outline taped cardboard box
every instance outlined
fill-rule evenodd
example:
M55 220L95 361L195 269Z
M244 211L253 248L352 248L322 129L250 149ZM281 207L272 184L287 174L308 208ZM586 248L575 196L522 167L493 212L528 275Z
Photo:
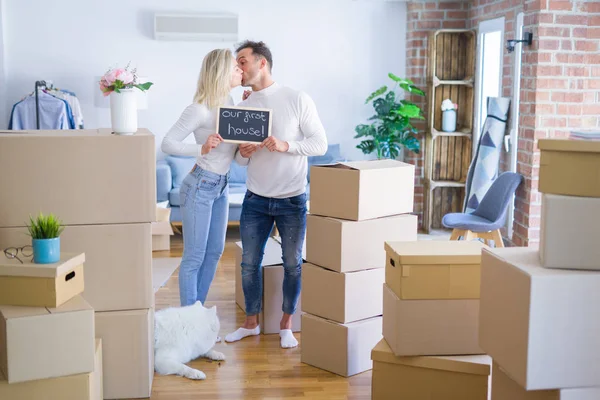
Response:
M103 342L103 383L104 399L143 398L150 398L154 372L154 310L150 309L140 310L105 312L95 313L97 337L101 338Z
M542 208L540 238L540 257L542 265L547 268L577 269L600 270L600 247L597 242L600 235L600 198L567 196L548 194L542 194Z
M386 241L413 241L417 239L417 216L405 214L362 221L352 221L312 215L307 215L307 262L338 272L348 272L376 268L384 268L386 260L385 251L382 244Z
M539 191L545 193L586 197L600 197L600 141L586 140L546 139L540 139L538 143L540 153Z
M372 369L372 362L370 357L371 349L381 340L382 320L380 316L347 324L340 324L305 313L302 317L302 323L303 327L301 349L301 362L346 377Z
M0 305L6 305L56 308L84 291L84 281L83 266L86 256L82 253L62 253L59 262L52 264L37 264L26 258L22 263L16 259L0 259Z
M583 271L550 269L541 267L537 250L530 248L506 248L502 249L485 249L482 256L482 275L479 341L481 346L519 385L527 390L558 389L581 387L600 386L600 348L596 332L600 332L600 315L596 306L600 303L600 274L594 271Z
M95 339L94 365L93 372L85 374L79 374L56 378L37 380L19 383L9 384L0 370L0 399L13 400L31 400L35 399L54 400L103 400L102 373L102 343L100 339Z
M61 236L61 250L67 252L85 252L85 288L83 296L97 312L102 311L136 309L150 308L154 302L154 295L152 283L151 223L138 224L66 226ZM21 228L0 228L0 248L27 245L26 227Z
M40 211L53 213L60 217L65 225L132 223L153 222L156 217L156 152L154 135L146 129L140 129L136 134L128 136L112 135L109 129L91 130L27 131L7 134L0 132L0 170L12 172L0 174L0 205L0 227L20 227L28 220L30 214Z
M429 241L391 242L387 241L385 245L387 257L385 274L388 287L401 299L405 300L414 299L478 299L480 294L480 274L481 252L486 246L478 241Z
M383 290L383 335L396 356L457 355L466 355L485 354L478 344L479 299L453 300L400 300L386 284Z
M399 357L394 355L385 339L379 342L371 352L371 357L373 361L372 386L372 400L392 400L399 399L422 400L487 400L490 389L491 357L484 355L466 356Z
M513 380L500 368L498 364L494 362L492 370L492 400L596 400L600 399L600 387L592 388L579 388L565 389L545 390L527 391L520 386Z
M413 212L414 182L414 165L392 160L375 160L373 161L362 161L346 162L328 165L312 166L310 173L311 199L310 210L311 214L353 220L363 220ZM339 201L342 195L344 201Z
M94 367L95 340L94 311L80 295L57 308L0 306L0 370L10 384L16 383L92 372Z
M259 321L261 333L266 334L274 334L280 332L280 323L282 315L282 310L283 296L282 287L284 276L284 271L282 261L281 245L273 238L269 238L265 247L262 266L263 280L263 292L262 307L259 317ZM242 251L242 242L236 242L236 287L235 291L236 303L245 313L245 297L243 291L241 271ZM292 331L297 332L301 331L301 316L302 294L298 299L296 312L292 318Z
M151 226L152 238L152 251L163 251L170 250L170 241L171 237L174 233L170 222L166 221L159 222L153 222Z
M302 290L304 294L304 299L301 311L340 323L347 323L382 315L383 310L382 293L384 278L384 270L380 268L354 272L340 273L332 271L307 263L302 267Z

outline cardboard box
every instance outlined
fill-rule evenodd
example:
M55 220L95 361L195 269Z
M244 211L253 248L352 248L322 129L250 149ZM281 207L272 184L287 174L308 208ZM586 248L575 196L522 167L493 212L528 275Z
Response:
M514 381L500 368L498 364L494 362L492 370L492 400L596 400L600 399L600 388L581 388L531 391L527 391L520 386Z
M80 295L57 308L0 306L0 370L10 384L15 383L92 372L94 367L95 338L94 321L94 311Z
M480 294L480 270L481 252L485 245L478 241L414 241L412 242L385 242L385 248L387 256L385 273L386 277L385 282L393 292L401 299L478 299Z
M350 221L312 215L307 215L307 262L338 272L346 272L385 267L386 257L383 245L384 241L412 241L417 240L417 215L400 215L363 221Z
M597 306L600 302L600 274L596 272L552 269L542 268L537 250L529 248L505 248L501 249L485 249L482 256L482 275L479 342L481 346L519 385L527 390L553 389L577 387L600 386L600 349L596 332L600 332L600 314Z
M171 208L161 207L157 206L156 209L156 221L159 222L170 222Z
M577 269L600 270L600 247L597 242L600 235L600 198L565 196L549 194L543 194L542 199L542 208L540 238L540 259L543 266L549 268Z
M103 400L102 375L102 345L101 340L96 339L95 344L94 365L93 372L86 374L79 374L56 378L9 384L0 370L0 399L13 400L31 400L35 399L54 400Z
M347 324L340 324L308 314L303 314L302 319L303 327L301 349L301 362L347 377L372 369L372 362L370 358L370 351L382 337L381 333L382 321L381 317L376 317Z
M351 220L362 220L407 213L412 213L413 207L415 166L394 160L376 160L374 161L364 161L346 162L328 165L312 166L310 173L311 199L310 210L311 214L333 217ZM343 201L339 200L343 195Z
M159 222L154 222L151 224L152 240L152 251L157 251L170 250L170 241L171 237L174 233L170 222L166 221Z
M6 305L56 308L76 296L82 293L84 289L84 281L83 266L86 256L82 253L61 253L61 258L58 263L50 264L37 264L28 259L22 260L23 264L16 259L0 258L0 305Z
M39 212L54 213L67 225L131 223L152 222L156 217L156 152L154 134L142 128L136 134L129 136L112 135L109 129L91 130L28 131L17 133L0 133L0 170L12 172L0 174L0 205L0 227L19 227L29 220L29 215Z
M478 344L478 325L479 299L453 300L400 300L386 284L383 290L383 335L396 356L459 355L467 355L484 354Z
M103 375L104 399L143 398L150 398L154 371L154 309L141 310L106 312L95 313L96 325L96 335L103 340Z
M373 269L355 272L343 273L334 272L311 264L304 264L302 270L302 290L304 294L304 299L301 311L340 323L347 323L382 315L383 306L382 299L382 289L385 276L383 269Z
M413 400L487 400L490 387L489 382L492 359L486 355L468 356L399 357L395 356L385 340L381 340L370 353L373 361L372 386L372 400L408 399Z
M540 152L539 191L543 193L588 197L600 197L600 141L555 139L540 139L538 145Z
M281 245L274 238L269 238L266 245L263 260L263 294L262 309L259 315L259 322L262 334L274 334L280 332L280 323L282 315L282 311L283 295L282 288L284 273L281 256ZM241 273L242 247L241 242L236 242L236 289L235 291L236 303L245 313L245 299L243 291ZM301 314L302 296L300 295L297 305L297 310L292 319L292 331L297 332L301 331Z
M83 296L97 312L103 311L150 308L154 301L152 280L151 223L138 224L66 226L61 236L61 251L85 253L85 288ZM0 228L0 248L27 245L26 228Z

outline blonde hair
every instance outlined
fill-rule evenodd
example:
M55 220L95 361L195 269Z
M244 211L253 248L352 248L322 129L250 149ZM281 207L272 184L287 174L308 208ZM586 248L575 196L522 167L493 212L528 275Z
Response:
M231 50L227 49L215 49L208 53L205 57L203 61L197 85L197 89L194 98L194 102L206 105L209 109L213 109L224 104L228 96L231 89L231 80L233 69L232 61L233 55Z

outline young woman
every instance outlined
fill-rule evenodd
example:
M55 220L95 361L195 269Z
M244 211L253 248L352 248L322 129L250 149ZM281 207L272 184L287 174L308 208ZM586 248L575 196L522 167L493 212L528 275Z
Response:
M196 156L196 164L183 181L180 190L180 200L182 215L184 249L179 274L179 282L181 307L193 304L198 300L204 304L220 258L224 249L225 239L228 217L228 174L230 165L236 154L237 145L226 143L216 131L216 108L223 105L234 105L229 91L241 84L242 74L231 51L226 49L218 49L210 52L204 58L193 103L186 108L177 122L167 133L162 143L162 151L168 154L182 156ZM193 131L196 144L182 142Z

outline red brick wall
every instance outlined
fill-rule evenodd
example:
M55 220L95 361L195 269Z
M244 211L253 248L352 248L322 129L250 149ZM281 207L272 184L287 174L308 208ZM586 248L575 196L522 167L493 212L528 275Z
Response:
M533 32L533 46L523 47L518 152L518 172L524 176L524 183L517 192L514 227L512 242L519 246L535 245L539 240L541 197L538 191L539 163L538 139L548 137L565 137L572 129L600 128L600 2L596 0L475 0L469 2L412 1L408 3L408 66L407 73L417 84L425 87L427 48L426 31L450 25L457 28L476 28L481 21L505 16L505 39L515 38L516 17L519 12L524 12L524 31ZM503 96L512 97L514 54L504 53ZM415 210L422 213L422 157L407 156L408 162L414 162L417 166ZM466 22L449 18L450 7L468 14Z

